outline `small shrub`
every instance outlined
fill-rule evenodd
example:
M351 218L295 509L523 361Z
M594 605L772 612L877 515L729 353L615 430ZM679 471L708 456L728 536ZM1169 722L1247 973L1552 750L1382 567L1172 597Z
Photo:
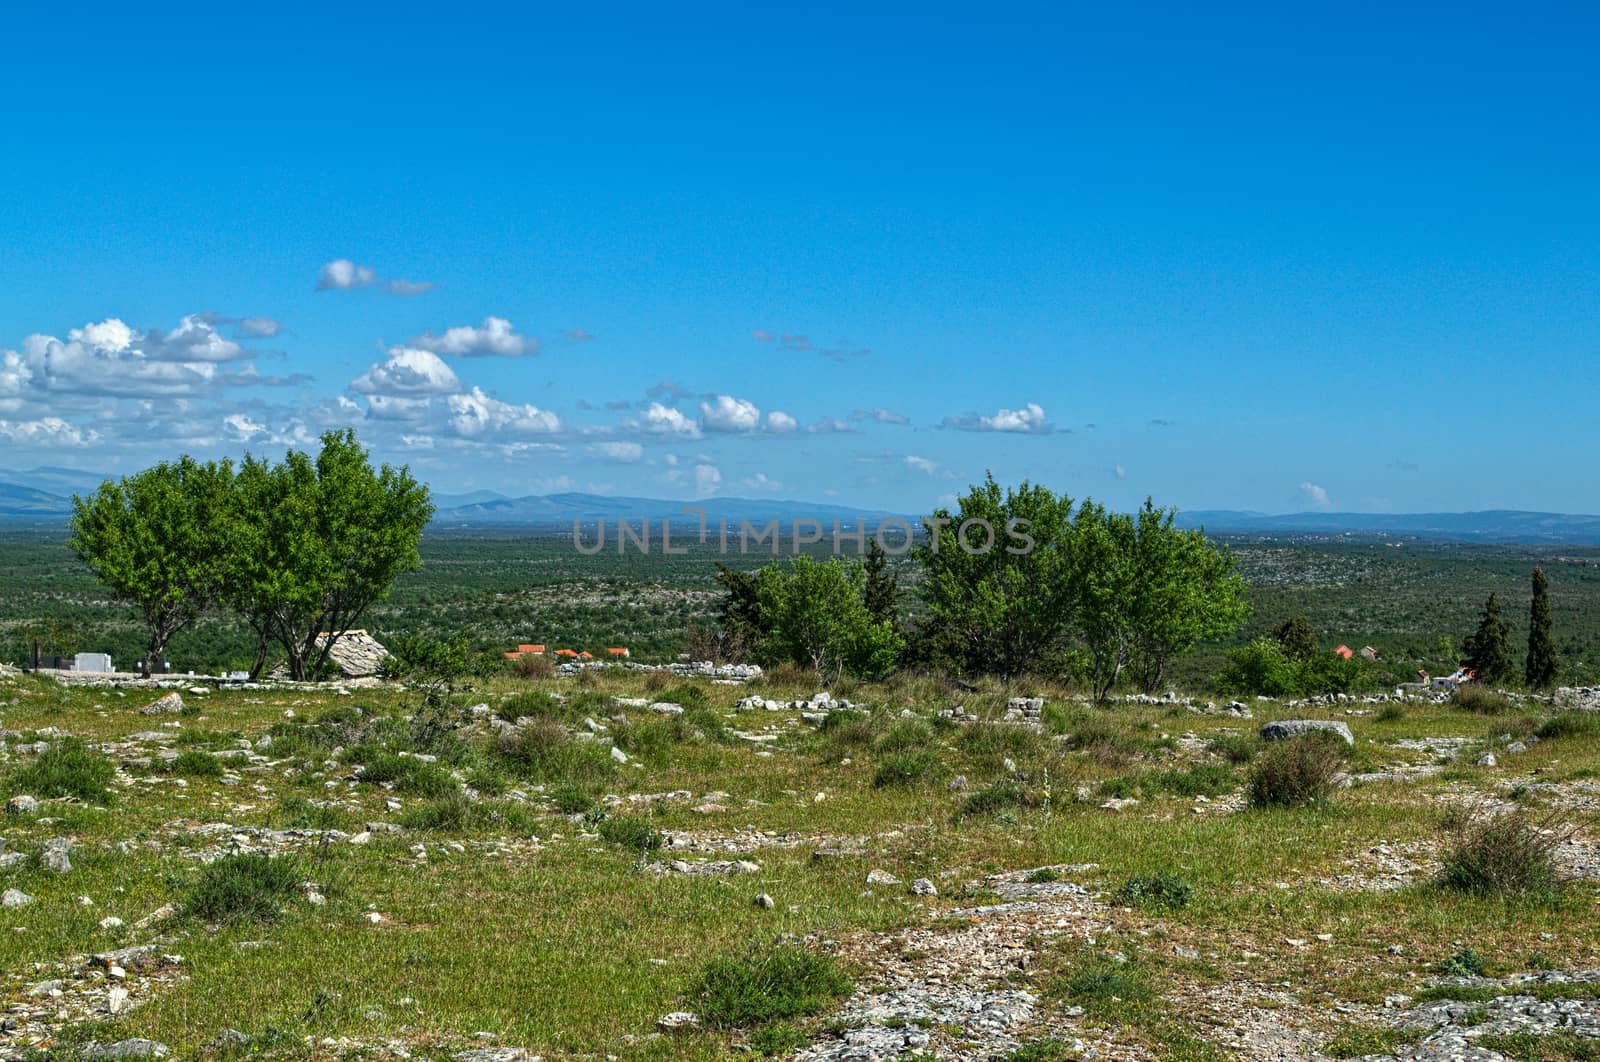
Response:
M1553 717L1541 724L1535 732L1541 740L1549 740L1570 737L1594 736L1600 733L1600 713L1576 712L1568 712Z
M198 880L182 905L186 914L209 922L274 921L280 916L283 902L296 891L300 877L295 864L287 858L276 858L261 854L236 854L222 857L204 867Z
M433 797L444 796L456 789L456 783L446 772L437 766L412 756L403 756L396 753L379 753L368 760L361 775L362 780L376 784L391 783L399 791L422 796Z
M1344 753L1343 743L1335 736L1323 733L1310 733L1280 742L1270 743L1255 760L1248 787L1249 804L1256 808L1305 806L1325 803L1331 796Z
M488 825L490 817L482 810L482 806L471 801L462 793L457 792L438 800L409 808L399 816L399 823L408 829L450 832L463 832Z
M1158 772L1145 777L1144 784L1154 791L1163 791L1186 797L1206 796L1217 797L1231 792L1237 787L1237 779L1229 765L1214 763L1196 763L1186 770L1174 770Z
M576 717L571 706L551 693L542 690L516 694L506 699L495 711L496 716L510 721L523 717L558 720Z
M550 791L547 795L553 806L562 814L583 814L595 808L597 802L588 793L571 786L560 786Z
M1466 947L1459 950L1440 964L1440 972L1446 976L1465 977L1480 977L1484 975L1487 963L1472 947Z
M1349 1027L1342 1029L1322 1048L1322 1054L1335 1059L1357 1058L1369 1056L1391 1056L1397 1054L1397 1047L1415 1039L1416 1034L1393 1028L1378 1026L1365 1027Z
M578 741L561 724L551 719L536 719L517 731L498 738L496 753L512 774L537 782L562 782L570 784L602 781L613 773L616 768L608 750L598 741Z
M479 765L469 769L466 774L466 784L479 793L488 796L498 796L504 793L507 786L505 778L490 767Z
M1475 895L1520 898L1549 898L1558 892L1560 883L1554 855L1555 849L1571 835L1571 828L1563 829L1553 817L1536 823L1523 808L1498 814L1467 814L1445 824L1453 836L1443 862L1441 882L1446 888Z
M1079 1057L1078 1053L1064 1042L1054 1038L1047 1038L1020 1046L1002 1057L1002 1062L1068 1062Z
M642 853L661 849L666 837L644 820L627 816L613 816L600 822L598 831L602 839L626 849Z
M1066 978L1063 986L1065 997L1089 1010L1113 1010L1124 1004L1139 1004L1151 999L1154 995L1134 960L1100 952L1085 950L1075 968Z
M179 754L171 763L168 768L171 773L186 778L203 778L212 779L219 778L223 773L223 763L215 756L202 750L188 750Z
M1396 722L1404 719L1406 714L1405 706L1401 703L1396 701L1390 701L1384 703L1375 714L1375 721L1382 723Z
M679 683L661 691L655 698L660 701L679 704L687 710L699 709L704 710L711 707L705 691L701 686L688 683Z
M1026 877L1025 882L1032 884L1039 884L1052 883L1060 880L1061 874L1054 867L1042 867L1033 871Z
M1452 695L1452 702L1455 706L1477 714L1490 715L1500 715L1515 711L1514 703L1502 693L1474 683L1468 683L1456 687Z
M273 820L280 828L293 829L332 829L347 830L351 825L351 816L342 809L315 803L302 796L292 795L282 799L276 806Z
M774 945L735 957L719 958L708 963L689 992L696 1012L706 1024L716 1028L746 1027L809 1016L824 1010L832 1000L849 994L853 984L832 959L794 946Z
M926 720L918 718L897 720L877 743L877 751L881 754L889 754L926 749L934 740L933 730Z
M1180 909L1188 905L1193 896L1194 888L1190 882L1178 875L1165 871L1152 875L1134 876L1120 886L1113 897L1116 902L1124 906L1148 909Z
M51 798L71 797L87 802L109 802L112 796L109 787L115 773L115 767L110 760L90 749L78 738L66 737L55 742L33 762L13 771L8 781L8 789L14 794L24 793L38 797Z
M873 783L875 787L914 786L930 780L938 773L940 762L937 753L930 749L919 749L908 751L891 753L880 760L874 774Z
M1241 765L1251 762L1261 747L1260 739L1252 735L1223 735L1209 740L1208 749L1232 764Z
M1029 803L1029 797L1023 786L1013 781L1006 780L996 782L969 795L963 805L962 814L972 816L987 816L1025 806Z
M520 678L530 680L552 678L555 674L555 664L549 656L542 654L523 653L511 661L512 670Z

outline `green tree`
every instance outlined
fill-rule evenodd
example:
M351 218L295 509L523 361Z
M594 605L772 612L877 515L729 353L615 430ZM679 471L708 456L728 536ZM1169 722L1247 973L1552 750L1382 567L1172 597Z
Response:
M1316 631L1307 617L1300 615L1283 621L1272 629L1271 635L1278 643L1286 657L1295 660L1309 660L1315 655L1318 641Z
M875 620L887 623L898 630L899 626L897 601L898 589L898 578L889 565L888 557L875 537L870 539L867 553L863 563L865 578L863 601L868 612Z
M997 673L1007 680L1022 673L1069 628L1073 620L1073 574L1070 564L1073 500L1027 482L1003 491L990 476L959 499L956 513L940 507L931 517L928 540L914 554L924 574L919 590L929 612L928 622L956 644L968 668ZM973 520L966 533L967 548L963 548L961 526ZM979 550L992 535L989 549Z
M1134 673L1143 692L1156 692L1165 680L1167 666L1173 658L1190 651L1198 642L1230 635L1250 613L1247 589L1230 551L1209 541L1202 531L1175 528L1176 509L1158 509L1148 497L1133 522L1134 537L1132 622L1135 638Z
M170 638L195 620L216 600L222 581L233 471L231 462L198 462L186 455L176 462L165 462L115 482L107 482L87 498L74 496L69 541L72 549L117 596L139 609L148 630L145 668L160 660Z
M863 604L864 575L860 565L835 558L821 563L801 554L786 568L774 565L762 569L756 577L761 614L770 620L771 632L766 644L769 652L828 676L847 672L868 677L880 677L892 668L904 641L890 624L874 618Z
M1133 518L1125 514L1110 513L1092 501L1084 500L1073 519L1069 560L1073 624L1071 629L1081 638L1088 653L1090 682L1095 700L1104 700L1133 659L1137 644L1137 532Z
M230 551L226 595L258 634L258 672L269 641L276 641L286 653L291 677L302 680L320 674L341 633L353 627L368 607L387 596L397 576L420 567L419 543L422 531L434 510L427 491L405 467L374 469L352 430L324 434L317 458L292 449L278 466L248 459L240 474L241 488L236 494L234 549Z
M770 623L763 617L759 597L758 572L740 572L719 563L716 579L727 591L719 609L720 650L736 660L760 654L763 645L770 633Z
M1479 681L1490 683L1501 682L1511 675L1514 667L1510 648L1509 629L1502 616L1500 603L1496 594L1491 593L1485 605L1479 625L1475 632L1467 638L1463 645L1467 665L1475 671Z
M1552 630L1552 622L1548 594L1548 581L1541 567L1535 567L1532 577L1532 595L1530 611L1530 625L1527 654L1524 667L1525 683L1531 689L1544 689L1553 685L1556 679L1558 663Z

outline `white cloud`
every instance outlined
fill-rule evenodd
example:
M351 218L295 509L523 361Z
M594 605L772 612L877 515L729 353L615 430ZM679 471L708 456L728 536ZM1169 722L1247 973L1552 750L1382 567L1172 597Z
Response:
M760 410L751 402L728 395L716 395L713 402L700 402L700 408L705 429L718 432L745 432L754 430L760 424Z
M390 349L386 361L374 364L364 373L351 382L351 389L366 395L413 397L459 393L463 386L451 368L432 352L414 348L398 347Z
M620 463L635 463L643 458L643 447L636 442L612 441L591 444L586 448L589 455L605 460Z
M337 259L326 263L321 267L317 290L354 290L381 284L390 293L404 296L420 294L431 289L433 285L428 282L415 282L397 279L383 280L371 266L360 265L348 259Z
M799 426L798 422L793 416L781 411L770 411L766 417L766 430L773 434L788 434L797 431Z
M223 421L224 427L236 441L247 442L268 431L267 427L255 421L247 415L242 413L235 413L225 417Z
M691 439L698 439L701 434L698 424L676 409L653 401L642 412L639 419L633 424L640 430L652 435L668 436Z
M858 433L858 429L846 422L833 417L824 417L808 426L807 431L813 434L833 434L838 433L843 434Z
M250 359L255 354L217 332L212 316L197 314L184 316L172 331L138 332L116 317L70 330L65 341L46 334L31 334L23 340L22 351L0 354L0 401L10 398L13 409L26 392L41 397L48 393L112 398L197 397L215 393L226 386L271 382L248 364L224 371L218 365Z
M1303 501L1314 509L1325 510L1330 506L1330 500L1327 489L1308 481L1300 484L1299 489Z
M909 419L903 415L882 407L878 407L871 410L858 409L851 412L848 418L852 421L871 421L882 424L899 425L910 424Z
M450 416L450 426L460 436L474 438L486 433L519 435L552 433L560 430L561 424L558 414L530 405L507 403L488 396L479 387L474 387L469 394L451 394L447 399Z
M412 341L412 346L444 355L469 357L479 356L517 357L539 353L539 339L518 335L509 320L489 315L479 327L461 326L449 328L441 335L425 332Z
M758 472L753 476L745 478L739 481L740 486L748 490L761 491L777 491L782 489L782 484L770 478L764 473Z
M241 319L238 324L238 331L241 336L252 338L275 338L282 333L283 327L280 322L271 318L262 316L248 316Z
M83 430L58 417L46 417L36 420L16 422L0 420L0 438L5 438L19 444L44 448L67 447L83 447L95 442L99 437L96 432Z
M708 464L698 464L694 470L695 485L698 495L707 496L714 494L722 484L722 474L716 466Z
M941 426L968 431L1027 434L1049 434L1052 430L1051 425L1047 422L1045 412L1039 404L1032 402L1017 410L1002 408L992 415L980 415L970 414L959 417L946 417Z
M902 459L905 466L911 469L931 476L937 474L940 468L938 463L930 459L915 455L907 455Z

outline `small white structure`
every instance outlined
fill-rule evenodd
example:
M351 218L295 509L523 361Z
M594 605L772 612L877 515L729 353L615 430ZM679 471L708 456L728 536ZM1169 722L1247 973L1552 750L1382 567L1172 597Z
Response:
M99 653L79 653L75 655L72 670L76 672L103 673L112 673L114 669L109 654Z

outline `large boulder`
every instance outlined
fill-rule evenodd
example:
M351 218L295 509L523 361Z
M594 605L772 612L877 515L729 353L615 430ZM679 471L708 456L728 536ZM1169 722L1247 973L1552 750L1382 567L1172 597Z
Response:
M1260 733L1261 738L1266 741L1279 741L1286 740L1316 731L1325 731L1335 734L1349 746L1355 745L1354 737L1347 724L1341 721L1325 720L1282 720L1269 723L1262 727Z

